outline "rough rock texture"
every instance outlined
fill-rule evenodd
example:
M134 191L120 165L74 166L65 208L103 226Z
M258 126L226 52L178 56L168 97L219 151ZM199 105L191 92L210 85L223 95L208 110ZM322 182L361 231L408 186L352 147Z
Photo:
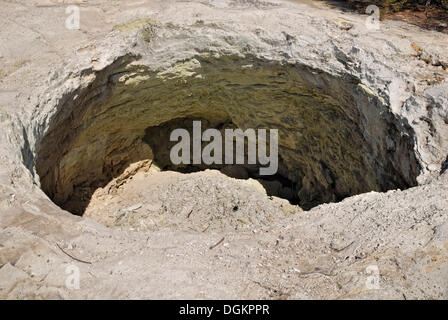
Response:
M205 119L211 127L221 127L228 122L244 130L248 128L275 128L279 130L280 174L298 184L296 192L300 204L307 207L324 202L339 200L347 196L373 190L383 190L414 185L419 170L408 128L395 119L380 99L370 95L370 90L355 79L331 76L276 56L286 54L281 46L278 53L266 47L264 42L254 44L261 46L242 59L231 52L229 57L209 58L213 44L189 32L168 27L162 39L158 41L159 34L164 32L163 25L160 30L152 29L150 47L170 51L170 38L185 39L185 45L195 39L202 48L165 70L151 70L144 66L146 60L155 58L149 49L139 55L139 62L132 59L119 60L93 78L93 74L88 75L91 82L70 101L64 101L54 119L37 153L36 166L43 190L59 205L70 210L79 197L79 190L94 190L108 181L130 163L151 157L151 152L144 140L148 128L163 126L171 120L180 118ZM164 153L169 153L169 134L173 128L186 127L176 122L163 135L149 134L148 140L154 135ZM266 61L266 57L253 57L258 51L267 52L275 56ZM224 51L229 44L226 36L212 38L215 42L223 38ZM157 157L161 153L151 150ZM139 21L145 26L149 21ZM170 163L168 156L163 163Z
M91 1L81 5L81 30L65 30L65 6L59 1L1 1L0 56L0 160L0 298L312 298L329 299L358 298L448 298L448 221L447 172L440 176L448 155L448 97L446 35L426 31L398 22L383 22L378 32L365 28L365 17L291 1L199 1L183 2ZM313 205L372 190L380 191L416 186L409 189L365 193L303 212L279 199L266 196L257 181L232 179L214 171L187 174L150 171L148 165L164 155L144 139L148 132L175 119L202 118L214 127L224 123L243 128L278 127L280 132L281 175L297 184L295 189L302 205ZM77 291L66 288L66 266L75 264L81 269L81 285ZM374 289L366 284L372 266L379 269L379 287ZM72 215L55 204L82 212L94 195L83 218ZM88 215L113 228L93 222Z
M159 230L165 228L173 228L187 231L192 230L201 232L239 230L251 231L263 227L268 227L276 220L288 214L292 214L302 211L296 206L291 206L287 200L276 198L268 198L262 185L253 180L236 181L216 171L205 170L205 172L186 174L171 172L138 172L130 179L119 185L117 179L104 188L96 191L84 215L92 218L108 226L120 226L137 230Z

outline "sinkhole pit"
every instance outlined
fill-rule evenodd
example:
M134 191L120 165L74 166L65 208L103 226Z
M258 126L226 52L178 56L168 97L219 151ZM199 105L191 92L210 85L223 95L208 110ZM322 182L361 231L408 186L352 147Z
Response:
M259 177L257 165L210 166L234 177L244 179L251 177L259 180L270 194L285 198L307 210L321 203L341 201L345 197L370 191L380 191L415 186L420 169L414 153L414 144L411 131L390 112L386 102L376 96L355 78L332 75L300 64L288 64L251 57L224 56L217 58L201 56L178 62L165 71L155 71L126 55L94 74L94 79L88 86L77 89L61 103L48 125L36 151L35 166L43 191L60 207L78 215L82 215L94 191L121 174L130 164L147 159L152 160L160 169L190 172L211 168L204 165L173 165L169 160L169 152L173 142L169 141L170 132L177 127L191 130L192 120L202 120L202 128L279 129L279 161L277 174L269 177Z

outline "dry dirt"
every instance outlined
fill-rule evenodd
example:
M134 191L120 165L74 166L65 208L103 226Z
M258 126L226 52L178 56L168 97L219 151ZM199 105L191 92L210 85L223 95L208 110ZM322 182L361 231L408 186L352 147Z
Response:
M365 16L299 1L252 0L204 1L72 1L81 7L81 30L65 29L65 0L0 0L0 299L444 299L448 299L448 110L447 35L396 21L383 21L379 31L366 30ZM203 116L211 122L230 119L241 126L259 121L283 123L284 174L302 184L303 196L312 194L322 201L307 212L283 199L269 196L258 180L231 178L214 169L187 174L159 169L143 139L146 130L180 117ZM281 83L275 97L253 80L270 78L275 83L272 73L286 70L291 77ZM287 94L300 110L310 110L291 120L289 111L267 109L265 102L279 103ZM328 130L321 122L313 122L319 111L331 120L334 115L324 111L333 106L343 133ZM77 216L54 204L72 198L87 205L84 217ZM227 70L248 70L258 77L232 79ZM219 88L209 95L219 102L211 107L202 101L209 96L203 81ZM252 96L245 91L228 95L238 85L263 94ZM298 136L315 141L307 151ZM226 81L228 91L221 91L219 80ZM340 194L348 197L339 202L330 203Z

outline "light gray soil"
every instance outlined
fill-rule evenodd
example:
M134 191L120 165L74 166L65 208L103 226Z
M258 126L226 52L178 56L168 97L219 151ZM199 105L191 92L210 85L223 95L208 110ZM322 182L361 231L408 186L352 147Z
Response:
M367 30L364 16L294 1L212 1L71 1L81 6L81 30L66 30L66 1L46 0L0 0L0 299L166 299L448 299L448 172L443 173L448 153L448 36L395 21L382 22L380 31ZM355 162L362 174L359 181L344 181L344 192L352 186L358 191L368 182L370 190L394 189L386 192L373 191L349 197L338 203L324 203L306 212L282 199L268 196L258 181L233 179L213 170L187 174L169 171L159 172L149 159L129 159L124 171L95 190L82 218L58 207L41 188L64 199L75 185L89 177L88 168L99 169L104 158L96 149L88 151L72 147L92 136L84 126L97 109L93 107L78 118L70 118L103 91L91 86L105 79L126 83L129 95L152 74L162 83L183 85L205 70L206 57L230 59L257 59L298 67L303 82L317 92L314 98L331 97L350 106L357 134L367 145L352 144L352 148L366 147L368 160ZM163 109L152 109L154 125L176 118ZM319 181L319 193L326 178L310 163L309 170L316 170L316 180L309 179L308 192ZM350 172L352 163L340 161L334 166L343 173ZM107 78L118 69L127 79ZM74 288L71 281L79 269L79 288ZM87 92L88 103L73 104ZM295 137L282 147L294 150ZM397 180L381 178L388 175L398 176ZM115 63L125 61L123 71ZM219 107L215 109L217 120L221 115ZM401 192L398 186L413 186ZM151 154L139 146L142 155ZM36 159L44 164L36 169ZM239 110L229 109L230 116ZM292 155L286 162L294 163Z

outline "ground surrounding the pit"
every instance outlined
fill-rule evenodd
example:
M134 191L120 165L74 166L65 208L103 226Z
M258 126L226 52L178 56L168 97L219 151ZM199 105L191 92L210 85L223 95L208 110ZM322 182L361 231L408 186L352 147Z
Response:
M212 1L71 1L81 6L81 30L69 30L64 27L67 3L55 0L1 1L0 18L0 299L166 298L199 299L205 298L282 299L448 299L448 173L444 172L448 150L447 35L394 21L382 21L380 30L366 29L366 16L295 1ZM420 185L403 191L371 192L348 198L339 203L323 204L307 212L266 194L256 181L233 179L214 171L185 174L153 171L148 163L129 168L129 174L97 191L85 217L78 217L60 209L40 189L33 162L37 147L51 120L56 105L69 90L86 83L81 70L100 70L130 50L141 50L140 33L133 33L127 22L146 17L159 23L167 36L207 31L199 37L210 42L184 44L185 39L171 42L174 54L159 59L180 59L207 43L213 44L217 54L245 54L261 47L269 57L269 47L284 46L283 52L294 50L296 59L307 65L336 73L357 75L372 97L382 98L396 116L409 121L416 143L415 152L421 166ZM238 35L245 41L233 43L226 34ZM80 282L77 289L75 279L78 269ZM285 39L297 40L292 48ZM158 64L157 59L145 63Z

